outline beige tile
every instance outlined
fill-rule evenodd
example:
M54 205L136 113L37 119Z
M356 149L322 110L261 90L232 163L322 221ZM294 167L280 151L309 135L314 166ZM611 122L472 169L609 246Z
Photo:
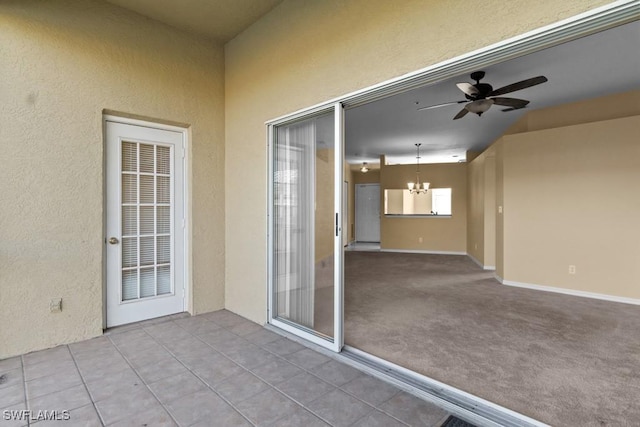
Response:
M28 398L31 399L48 394L67 389L83 383L79 373L76 371L71 371L69 372L63 372L56 374L39 378L26 382L27 394Z
M400 390L392 385L377 379L368 375L363 375L341 386L341 389L361 400L374 406L376 406L390 399L396 394L400 392Z
M123 390L129 390L136 387L143 388L145 387L144 383L131 368L129 368L109 374L101 378L85 383L94 402L101 401L121 392Z
M323 380L337 386L340 386L357 378L363 375L362 372L350 366L333 360L332 360L309 370L309 371Z
M215 389L219 394L232 403L235 404L255 395L268 389L270 386L249 372L245 372L239 375L234 376L216 386Z
M32 411L45 410L49 411L56 410L61 411L66 410L70 411L88 404L92 402L84 385L78 385L73 387L42 396L31 399L29 399L29 406Z
M335 389L335 387L321 380L313 375L303 372L278 384L277 388L294 400L304 405Z
M284 381L302 372L302 370L294 365L282 359L278 359L276 360L259 366L259 367L252 369L253 373L264 381L272 385L275 385Z
M197 422L204 420L211 422L214 420L219 425L225 425L220 421L226 417L233 417L235 410L216 394L209 390L203 390L198 392L184 396L167 404L168 409L181 426L189 426Z
M190 372L185 372L178 375L168 377L147 385L161 402L165 404L186 395L194 393L198 391L204 390L208 387L204 383Z
M379 406L381 410L410 425L425 425L429 426L433 425L440 420L446 415L445 411L432 404L422 400L405 392L400 392L390 400Z
M8 387L0 388L0 408L3 408L18 404L26 402L25 401L24 385L22 381ZM0 412L0 416L2 415Z
M352 424L374 410L372 407L340 390L337 389L320 397L307 405L307 409L332 425L337 427L348 426Z
M134 388L121 390L110 397L100 401L95 404L98 411L102 419L107 425L118 421L130 419L138 414L151 410L162 411L162 406L146 387L140 386Z
M269 389L245 400L236 405L237 410L246 417L253 423L258 426L265 426L273 423L277 420L293 414L300 406L280 393L273 389Z

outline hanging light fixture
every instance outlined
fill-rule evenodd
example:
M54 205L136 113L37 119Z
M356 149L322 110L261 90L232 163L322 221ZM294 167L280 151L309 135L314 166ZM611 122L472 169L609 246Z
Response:
M428 191L430 184L429 182L420 183L419 170L420 149L421 143L414 144L417 148L416 165L417 165L416 174L416 182L410 182L407 184L410 194L420 194L425 193Z
M363 166L360 169L361 172L364 173L368 172L369 170L368 165L367 167L367 162L363 162Z

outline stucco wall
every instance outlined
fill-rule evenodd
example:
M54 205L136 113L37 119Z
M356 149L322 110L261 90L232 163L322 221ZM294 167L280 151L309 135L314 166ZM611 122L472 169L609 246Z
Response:
M265 121L276 117L485 46L590 9L609 2L598 0L539 1L533 8L530 1L520 0L505 1L497 0L483 2L482 7L477 7L464 0L435 1L339 0L290 0L283 3L225 46L225 116L227 184L225 188L227 216L226 265L226 307L259 322L266 321L266 209L256 209L256 205L266 207L266 185L248 197L241 197L247 182L263 182L267 172ZM243 170L243 179L238 180L234 174L239 170ZM247 268L247 260L251 260L251 268Z
M79 0L60 0L53 2L29 1L1 2L0 11L0 259L0 358L11 355L95 336L103 332L103 149L102 112L106 109L187 124L191 134L191 182L193 311L197 313L220 308L224 306L224 64L222 48L101 1ZM49 313L49 299L63 297L63 312Z

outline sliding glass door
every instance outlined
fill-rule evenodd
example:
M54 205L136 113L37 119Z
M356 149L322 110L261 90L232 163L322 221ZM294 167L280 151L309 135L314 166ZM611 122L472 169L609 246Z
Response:
M336 351L340 350L343 344L342 329L343 308L342 267L342 176L343 170L342 105L333 106L285 122L269 124L270 143L269 148L270 178L269 195L269 323Z

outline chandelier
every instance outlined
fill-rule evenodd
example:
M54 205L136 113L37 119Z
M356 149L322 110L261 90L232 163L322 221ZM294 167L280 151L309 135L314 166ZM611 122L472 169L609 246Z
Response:
M420 148L421 144L419 143L414 144L417 148L416 164L417 168L416 171L416 182L410 182L407 184L410 194L420 194L427 193L430 183L428 182L420 183L419 170Z

